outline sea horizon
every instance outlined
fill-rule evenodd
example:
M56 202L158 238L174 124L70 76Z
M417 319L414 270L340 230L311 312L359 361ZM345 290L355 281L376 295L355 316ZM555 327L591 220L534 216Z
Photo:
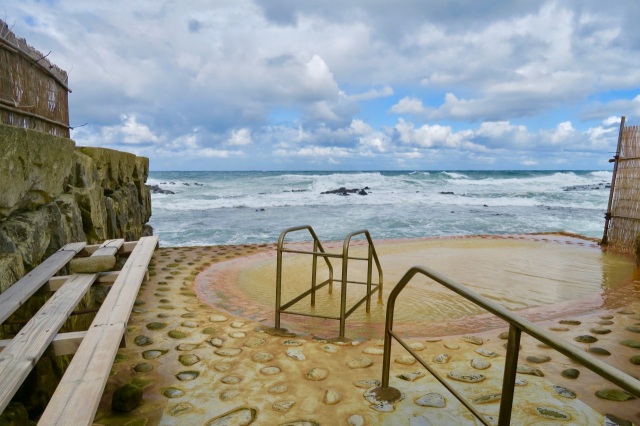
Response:
M322 240L341 240L348 233L358 229L368 228L374 238L413 238L476 235L497 235L548 232L565 232L596 238L602 235L612 173L606 170L387 170L225 171L151 171L147 183L174 194L152 194L152 216L150 222L164 246L268 243L277 241L280 232L287 227L307 224L313 226ZM367 193L326 194L342 187Z

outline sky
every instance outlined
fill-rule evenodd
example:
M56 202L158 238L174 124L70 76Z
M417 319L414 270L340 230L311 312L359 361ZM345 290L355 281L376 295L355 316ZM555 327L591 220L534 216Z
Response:
M640 125L640 1L623 0L613 3L596 0L535 1L523 0L321 0L121 0L99 1L69 0L9 0L0 7L0 15L16 35L23 38L69 74L70 125L77 145L107 147L149 157L151 170L534 170L611 169L608 159L615 154L621 115L628 125Z

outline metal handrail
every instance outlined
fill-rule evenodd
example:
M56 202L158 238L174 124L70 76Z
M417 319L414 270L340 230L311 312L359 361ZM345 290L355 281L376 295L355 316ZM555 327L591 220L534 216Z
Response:
M281 233L278 241L277 254L275 324L275 329L280 330L280 314L285 313L340 320L339 339L345 338L346 318L357 309L360 305L366 301L366 312L370 312L370 298L373 292L378 291L378 303L382 304L382 293L383 273L371 236L367 230L361 230L350 233L345 237L342 254L332 254L325 251L311 226L305 225L285 229ZM311 288L281 306L282 286L282 252L309 254L313 255ZM311 306L315 306L315 292L325 285L329 285L329 294L332 294L333 274L333 268L329 258L342 258L341 293L340 313L339 317L330 317L317 314L286 312L285 310L307 296L311 295ZM285 238L288 233L307 229L311 235L314 243L312 251L284 249L284 243ZM348 260L364 260L368 261L367 274L367 281L363 283L348 280ZM359 301L347 311L346 306L347 283L367 284L366 296ZM368 252L367 257L349 257L350 239L363 233L368 243ZM329 269L329 278L321 283L317 283L317 257L323 257ZM372 260L376 265L379 279L377 284L372 285Z
M485 425L490 424L471 404L460 395L420 357L392 331L395 302L401 291L416 274L422 274L441 284L459 295L492 313L510 324L504 373L498 426L510 425L521 333L524 332L579 363L585 367L635 396L640 398L640 381L625 373L582 351L575 346L538 327L529 321L511 312L501 305L473 292L460 284L428 268L415 266L408 270L392 291L388 299L385 328L383 368L381 386L372 390L380 401L394 402L400 398L400 391L389 386L391 346L391 337L395 338L421 364Z

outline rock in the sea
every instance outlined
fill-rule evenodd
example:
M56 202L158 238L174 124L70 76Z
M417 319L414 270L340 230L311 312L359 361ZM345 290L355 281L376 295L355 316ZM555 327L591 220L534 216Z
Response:
M141 404L143 393L142 389L132 384L126 384L115 391L112 397L112 408L114 411L126 413L130 412Z
M163 189L157 185L147 185L151 193L156 194L175 194L175 192L168 190Z

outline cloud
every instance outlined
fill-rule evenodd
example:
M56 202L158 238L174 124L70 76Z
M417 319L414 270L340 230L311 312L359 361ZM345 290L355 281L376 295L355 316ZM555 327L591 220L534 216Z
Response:
M239 146L250 145L252 142L250 129L242 128L244 129L239 129L232 132L228 140L228 144L234 146Z
M4 5L8 22L15 22L13 30L43 52L53 51L48 58L69 72L71 125L88 124L72 132L78 144L132 150L150 157L152 169L157 162L171 168L170 157L185 159L175 167L259 168L263 167L322 167L321 158L343 168L446 167L474 168L493 164L508 167L544 167L551 162L574 168L609 167L605 157L615 143L618 124L608 118L626 115L628 124L640 122L640 39L635 24L640 18L640 6L626 1L614 8L598 0L532 2L499 0L490 2L434 0L427 9L420 0L298 2L287 0L197 0L148 2L115 0L109 3L25 0ZM252 156L242 151L251 146Z
M410 97L404 97L397 103L391 107L390 112L397 114L406 114L421 115L426 114L427 110L424 106L421 100L416 98Z

